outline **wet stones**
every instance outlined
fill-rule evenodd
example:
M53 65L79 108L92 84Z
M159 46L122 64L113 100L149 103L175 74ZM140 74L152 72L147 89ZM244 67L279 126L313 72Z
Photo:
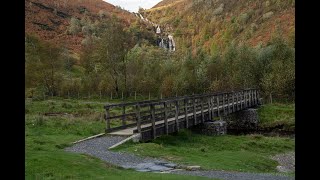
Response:
M136 171L145 172L163 172L170 171L176 168L177 166L176 164L170 163L156 162L153 162L149 163L141 163L133 167Z

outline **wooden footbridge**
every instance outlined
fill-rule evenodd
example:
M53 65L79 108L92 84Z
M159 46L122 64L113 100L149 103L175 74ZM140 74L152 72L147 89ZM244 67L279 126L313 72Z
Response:
M236 91L186 96L155 100L104 105L106 112L105 116L106 122L106 134L129 136L139 132L141 141L153 139L162 135L177 132L182 129L191 127L209 120L213 120L221 116L223 116L255 106L260 103L259 91L256 89L245 89Z

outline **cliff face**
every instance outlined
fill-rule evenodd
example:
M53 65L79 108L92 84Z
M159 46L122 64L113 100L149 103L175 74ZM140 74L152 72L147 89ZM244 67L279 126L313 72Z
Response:
M42 40L50 41L50 42L64 46L73 52L77 53L81 51L82 46L81 42L86 36L85 30L83 30L84 26L92 27L100 21L104 20L108 21L114 13L127 27L135 18L134 15L126 11L112 5L101 0L57 0L53 1L43 0L25 0L25 34L38 36ZM79 26L77 31L70 33L70 28L72 19L78 19L74 22L79 22Z
M266 45L270 41L273 35L281 33L281 36L290 41L294 40L295 26L295 4L294 0L283 1L281 0L254 0L256 1L248 0L175 0L164 0L152 8L141 13L149 19L162 25L167 25L172 27L174 36L177 40L177 46L195 49L200 47L210 53L215 49L223 49L229 43L233 42L238 43L242 42L254 46L259 44Z

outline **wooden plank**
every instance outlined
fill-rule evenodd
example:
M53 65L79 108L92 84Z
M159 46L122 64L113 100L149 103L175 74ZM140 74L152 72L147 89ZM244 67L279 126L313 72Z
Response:
M155 119L155 107L152 103L152 105L150 105L152 118L151 120L152 124L152 128L153 138L154 140L156 138L156 134Z
M72 144L74 144L87 140L91 139L105 135L105 133L101 133L99 134L85 138L86 139L77 140L79 141L72 142Z
M138 103L136 106L136 110L137 124L137 128L139 133L141 133L141 123L140 110L140 106Z

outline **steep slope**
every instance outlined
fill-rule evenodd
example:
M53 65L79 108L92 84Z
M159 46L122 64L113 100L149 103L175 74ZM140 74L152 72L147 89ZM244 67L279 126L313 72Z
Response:
M199 48L212 54L223 49L232 42L238 43L242 42L253 46L260 45L266 45L271 40L273 35L281 33L282 37L289 41L294 41L295 23L295 4L294 0L270 0L266 1L262 0L199 0L164 0L152 8L141 12L143 16L163 26L171 26L173 30L171 33L177 38L177 48L184 49L192 48L194 54Z
M98 22L102 20L107 20L111 18L114 13L127 27L135 19L134 15L126 11L112 5L101 0L57 0L53 1L43 0L25 0L25 32L27 36L31 34L37 36L41 39L57 44L66 46L70 50L76 53L80 52L83 43L82 42L87 35L85 26L89 27L91 31ZM78 27L73 29L75 32L70 32L71 23L79 23Z

